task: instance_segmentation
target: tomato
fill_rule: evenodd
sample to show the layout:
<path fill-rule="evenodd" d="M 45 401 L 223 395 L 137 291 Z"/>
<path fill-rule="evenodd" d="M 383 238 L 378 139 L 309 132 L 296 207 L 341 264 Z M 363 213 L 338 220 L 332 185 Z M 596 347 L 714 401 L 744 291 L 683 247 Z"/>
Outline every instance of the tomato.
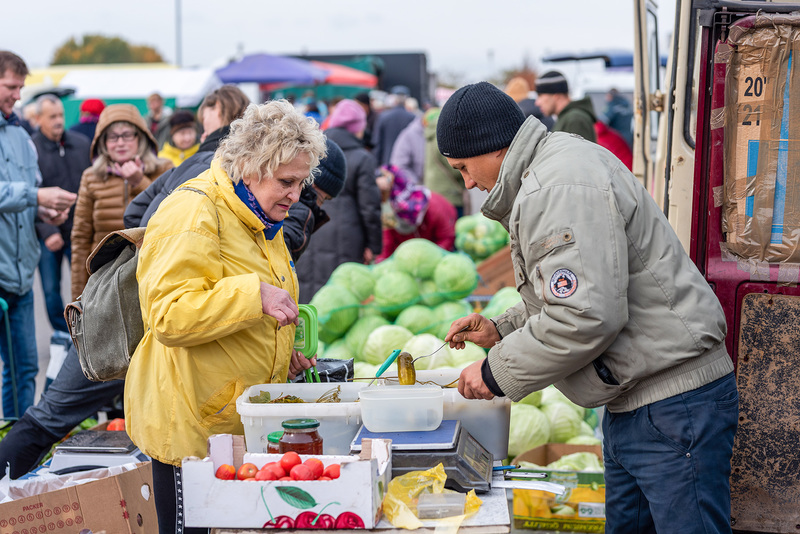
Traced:
<path fill-rule="evenodd" d="M 275 462 L 269 462 L 262 467 L 262 469 L 268 469 L 272 471 L 275 475 L 277 480 L 287 475 L 287 472 L 281 467 L 279 463 Z"/>
<path fill-rule="evenodd" d="M 218 467 L 215 474 L 216 478 L 224 480 L 234 480 L 236 473 L 234 466 L 227 464 L 223 464 Z"/>
<path fill-rule="evenodd" d="M 239 469 L 236 474 L 236 478 L 239 480 L 245 480 L 250 478 L 254 478 L 256 474 L 259 470 L 254 464 L 250 463 L 244 463 Z"/>
<path fill-rule="evenodd" d="M 300 481 L 314 480 L 314 476 L 312 470 L 307 466 L 303 464 L 298 464 L 291 468 L 290 475 L 293 480 Z"/>
<path fill-rule="evenodd" d="M 116 418 L 110 421 L 109 420 L 106 430 L 111 431 L 125 431 L 125 420 L 122 418 Z"/>
<path fill-rule="evenodd" d="M 254 479 L 258 481 L 263 481 L 278 480 L 275 474 L 272 470 L 268 469 L 261 469 L 255 475 Z"/>
<path fill-rule="evenodd" d="M 301 463 L 301 460 L 298 454 L 294 451 L 290 451 L 285 453 L 284 453 L 279 462 L 279 463 L 288 474 L 291 471 L 292 467 Z"/>
<path fill-rule="evenodd" d="M 334 479 L 339 478 L 340 474 L 340 468 L 341 468 L 340 464 L 331 464 L 324 469 L 323 476 L 329 477 L 330 479 Z"/>
<path fill-rule="evenodd" d="M 320 459 L 316 458 L 308 458 L 303 464 L 309 467 L 313 474 L 313 479 L 318 479 L 323 473 L 324 469 L 324 465 Z"/>

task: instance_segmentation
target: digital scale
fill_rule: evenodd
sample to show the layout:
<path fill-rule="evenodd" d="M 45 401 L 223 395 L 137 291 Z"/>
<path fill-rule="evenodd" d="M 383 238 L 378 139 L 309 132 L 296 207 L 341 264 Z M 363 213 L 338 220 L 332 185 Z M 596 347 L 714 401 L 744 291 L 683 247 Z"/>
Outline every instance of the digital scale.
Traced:
<path fill-rule="evenodd" d="M 56 446 L 50 465 L 51 472 L 66 470 L 75 471 L 149 461 L 149 458 L 136 447 L 124 431 L 86 430 L 78 433 Z"/>
<path fill-rule="evenodd" d="M 463 428 L 459 420 L 444 420 L 436 430 L 429 431 L 372 433 L 362 426 L 356 435 L 351 445 L 351 451 L 357 452 L 361 450 L 361 442 L 363 438 L 391 439 L 392 463 L 392 476 L 395 477 L 412 471 L 427 470 L 442 462 L 447 476 L 445 487 L 461 492 L 466 492 L 473 489 L 478 493 L 485 493 L 491 490 L 493 471 L 493 456 Z"/>

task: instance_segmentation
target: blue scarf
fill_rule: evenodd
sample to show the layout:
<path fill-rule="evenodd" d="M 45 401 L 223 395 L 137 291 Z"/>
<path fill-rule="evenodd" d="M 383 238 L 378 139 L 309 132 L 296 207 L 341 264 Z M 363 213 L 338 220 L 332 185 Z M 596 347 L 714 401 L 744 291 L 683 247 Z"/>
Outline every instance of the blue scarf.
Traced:
<path fill-rule="evenodd" d="M 258 218 L 265 226 L 264 233 L 267 240 L 273 240 L 283 225 L 283 221 L 276 222 L 268 218 L 255 197 L 248 187 L 244 184 L 243 180 L 239 180 L 239 182 L 234 186 L 236 194 L 240 199 Z"/>
<path fill-rule="evenodd" d="M 19 119 L 17 115 L 13 112 L 7 117 L 5 117 L 6 120 L 9 126 L 21 126 L 20 120 Z"/>

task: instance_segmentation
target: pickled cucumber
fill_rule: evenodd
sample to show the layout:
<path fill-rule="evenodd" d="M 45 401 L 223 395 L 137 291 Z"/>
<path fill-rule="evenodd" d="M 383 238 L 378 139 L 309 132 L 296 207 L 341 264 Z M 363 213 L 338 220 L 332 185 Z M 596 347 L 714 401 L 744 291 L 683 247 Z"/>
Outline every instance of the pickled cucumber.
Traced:
<path fill-rule="evenodd" d="M 413 363 L 413 358 L 408 352 L 403 352 L 397 357 L 398 379 L 400 385 L 414 385 L 416 382 L 416 378 L 415 369 Z"/>

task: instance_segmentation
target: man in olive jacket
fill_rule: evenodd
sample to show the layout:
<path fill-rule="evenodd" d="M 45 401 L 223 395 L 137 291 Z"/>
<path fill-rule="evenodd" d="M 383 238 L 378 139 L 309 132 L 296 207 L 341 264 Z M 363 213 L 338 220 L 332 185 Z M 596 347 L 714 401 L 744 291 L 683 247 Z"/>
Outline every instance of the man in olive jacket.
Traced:
<path fill-rule="evenodd" d="M 581 136 L 585 139 L 593 142 L 597 142 L 594 125 L 597 120 L 591 100 L 588 96 L 578 100 L 572 100 L 569 95 L 569 89 L 567 81 L 563 74 L 557 71 L 550 71 L 537 78 L 536 87 L 538 96 L 536 102 L 542 112 L 549 116 L 558 116 L 551 130 L 576 134 Z"/>
<path fill-rule="evenodd" d="M 603 421 L 606 492 L 606 533 L 615 534 L 638 532 L 730 532 L 730 462 L 738 415 L 738 398 L 732 364 L 725 347 L 726 322 L 720 303 L 683 248 L 664 215 L 647 192 L 621 162 L 604 148 L 572 135 L 551 133 L 534 117 L 526 119 L 512 99 L 484 81 L 455 91 L 441 111 L 437 132 L 439 149 L 453 167 L 461 171 L 466 187 L 490 191 L 481 211 L 488 217 L 499 221 L 509 230 L 516 285 L 523 301 L 492 320 L 475 313 L 454 322 L 446 338 L 454 349 L 462 348 L 467 339 L 490 350 L 487 358 L 464 369 L 459 380 L 459 391 L 467 398 L 489 399 L 503 394 L 516 401 L 552 383 L 576 404 L 586 407 L 607 406 Z"/>

